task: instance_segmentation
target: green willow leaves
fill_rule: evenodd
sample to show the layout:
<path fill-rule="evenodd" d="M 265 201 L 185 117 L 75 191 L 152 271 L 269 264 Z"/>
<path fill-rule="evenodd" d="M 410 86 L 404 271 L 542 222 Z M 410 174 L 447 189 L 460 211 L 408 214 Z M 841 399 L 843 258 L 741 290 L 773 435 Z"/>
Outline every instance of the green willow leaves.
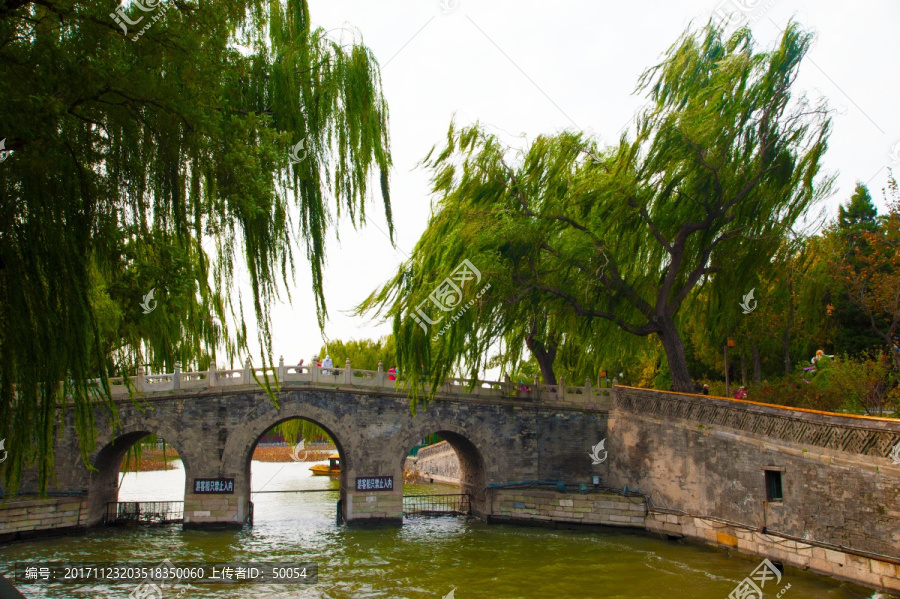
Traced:
<path fill-rule="evenodd" d="M 337 39 L 311 27 L 306 1 L 227 0 L 211 3 L 173 0 L 159 21 L 132 2 L 122 9 L 136 25 L 125 35 L 110 15 L 111 2 L 17 1 L 0 6 L 0 78 L 4 89 L 0 112 L 0 132 L 10 153 L 0 168 L 0 437 L 6 437 L 11 459 L 4 465 L 7 490 L 15 489 L 26 465 L 37 465 L 40 490 L 45 488 L 53 461 L 54 428 L 65 405 L 73 410 L 85 461 L 94 449 L 95 398 L 105 395 L 108 375 L 131 374 L 136 363 L 170 371 L 174 361 L 206 365 L 224 345 L 228 359 L 247 347 L 243 300 L 237 292 L 236 273 L 247 273 L 261 345 L 270 356 L 270 307 L 282 284 L 293 281 L 297 249 L 309 260 L 320 326 L 326 316 L 322 272 L 326 233 L 337 217 L 348 216 L 355 225 L 365 223 L 365 204 L 372 176 L 378 176 L 384 208 L 390 224 L 388 114 L 376 61 L 360 40 L 342 31 Z M 154 287 L 157 309 L 146 315 L 137 307 Z M 238 331 L 229 334 L 225 322 L 238 322 Z"/>
<path fill-rule="evenodd" d="M 432 171 L 433 190 L 437 201 L 429 227 L 398 274 L 359 306 L 360 311 L 377 311 L 392 319 L 401 368 L 425 368 L 432 391 L 456 368 L 479 372 L 488 349 L 504 342 L 509 346 L 565 344 L 590 352 L 614 336 L 657 337 L 663 347 L 675 389 L 692 390 L 679 310 L 699 287 L 732 289 L 735 279 L 769 262 L 793 224 L 827 193 L 832 179 L 819 173 L 831 122 L 824 104 L 814 106 L 791 90 L 800 63 L 810 46 L 812 36 L 791 22 L 773 50 L 756 51 L 749 30 L 740 30 L 727 39 L 713 24 L 684 34 L 668 51 L 662 63 L 645 71 L 637 88 L 648 95 L 648 104 L 637 119 L 633 133 L 601 151 L 581 134 L 568 132 L 542 136 L 518 153 L 478 126 L 450 127 L 445 148 L 430 152 L 423 164 Z M 440 336 L 422 330 L 409 315 L 464 257 L 481 269 L 490 289 Z M 420 396 L 421 385 L 411 383 L 412 396 Z M 550 369 L 541 368 L 546 381 L 552 381 Z"/>

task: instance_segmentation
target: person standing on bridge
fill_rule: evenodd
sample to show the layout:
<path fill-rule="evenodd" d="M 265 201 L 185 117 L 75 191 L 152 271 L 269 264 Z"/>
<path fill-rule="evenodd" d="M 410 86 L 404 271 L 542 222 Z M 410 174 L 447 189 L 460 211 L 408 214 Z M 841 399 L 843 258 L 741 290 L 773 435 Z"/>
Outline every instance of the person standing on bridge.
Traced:
<path fill-rule="evenodd" d="M 333 367 L 333 363 L 330 355 L 326 355 L 324 361 L 322 362 L 323 374 L 327 375 L 331 374 L 331 368 Z"/>

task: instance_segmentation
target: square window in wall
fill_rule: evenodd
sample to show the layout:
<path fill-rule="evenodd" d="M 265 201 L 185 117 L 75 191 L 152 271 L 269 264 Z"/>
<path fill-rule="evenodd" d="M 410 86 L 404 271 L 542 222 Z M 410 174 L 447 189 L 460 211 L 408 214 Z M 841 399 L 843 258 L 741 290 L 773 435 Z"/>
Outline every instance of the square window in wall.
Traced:
<path fill-rule="evenodd" d="M 764 470 L 765 480 L 766 498 L 768 502 L 783 502 L 782 474 L 782 470 Z"/>

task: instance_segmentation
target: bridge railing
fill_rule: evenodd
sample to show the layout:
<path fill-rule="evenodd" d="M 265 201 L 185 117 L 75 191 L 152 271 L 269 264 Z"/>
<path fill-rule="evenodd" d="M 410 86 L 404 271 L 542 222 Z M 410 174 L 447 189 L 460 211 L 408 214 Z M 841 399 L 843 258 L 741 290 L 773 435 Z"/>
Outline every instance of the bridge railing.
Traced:
<path fill-rule="evenodd" d="M 380 362 L 378 370 L 353 369 L 348 361 L 342 366 L 323 367 L 315 365 L 286 365 L 282 357 L 277 367 L 252 367 L 248 360 L 242 369 L 218 369 L 213 363 L 207 371 L 182 372 L 180 364 L 176 363 L 174 373 L 148 374 L 140 367 L 137 376 L 131 379 L 130 386 L 140 394 L 186 390 L 200 390 L 226 387 L 255 386 L 257 380 L 267 379 L 284 387 L 303 385 L 347 387 L 399 392 L 403 390 L 403 374 L 386 372 Z M 561 379 L 557 385 L 546 385 L 535 380 L 526 384 L 509 380 L 494 381 L 448 378 L 437 391 L 437 396 L 459 396 L 500 399 L 513 399 L 528 402 L 576 404 L 602 408 L 611 406 L 611 389 L 588 381 L 582 386 L 568 385 Z M 122 377 L 109 378 L 113 395 L 128 395 L 129 389 Z M 396 380 L 390 380 L 388 376 L 394 376 Z"/>

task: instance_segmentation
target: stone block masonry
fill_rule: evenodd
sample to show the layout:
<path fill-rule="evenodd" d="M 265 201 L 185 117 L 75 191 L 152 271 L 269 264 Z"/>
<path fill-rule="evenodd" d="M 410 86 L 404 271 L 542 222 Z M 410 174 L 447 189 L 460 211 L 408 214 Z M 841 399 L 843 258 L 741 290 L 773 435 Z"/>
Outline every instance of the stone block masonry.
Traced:
<path fill-rule="evenodd" d="M 333 437 L 341 457 L 341 510 L 345 522 L 402 521 L 402 468 L 411 448 L 428 434 L 439 433 L 458 458 L 460 491 L 469 495 L 473 515 L 488 519 L 563 525 L 586 524 L 641 529 L 668 536 L 689 538 L 803 567 L 888 592 L 900 592 L 900 468 L 887 457 L 900 440 L 900 420 L 824 414 L 705 396 L 614 387 L 610 403 L 597 404 L 594 392 L 557 387 L 555 397 L 509 398 L 502 388 L 475 395 L 444 394 L 413 416 L 406 395 L 377 384 L 368 390 L 337 379 L 287 380 L 273 400 L 252 384 L 248 366 L 241 383 L 185 391 L 178 385 L 159 393 L 149 392 L 140 407 L 125 399 L 118 401 L 119 419 L 114 429 L 101 407 L 97 407 L 98 441 L 90 456 L 94 470 L 59 459 L 54 477 L 60 488 L 86 493 L 76 498 L 55 497 L 31 506 L 10 502 L 0 510 L 0 535 L 11 536 L 65 530 L 100 523 L 107 502 L 116 501 L 119 466 L 128 447 L 150 432 L 162 436 L 180 454 L 185 468 L 185 527 L 243 527 L 250 518 L 252 451 L 265 432 L 286 419 L 302 418 L 320 425 Z M 538 483 L 590 484 L 596 476 L 605 487 L 638 490 L 645 499 L 606 493 L 560 493 L 539 488 Z M 79 456 L 72 412 L 67 412 L 57 435 L 56 456 Z M 193 493 L 193 479 L 233 479 L 233 492 L 218 494 Z M 358 478 L 391 480 L 391 486 L 356 492 Z M 588 452 L 604 438 L 609 458 L 594 465 Z M 25 473 L 22 492 L 34 491 L 34 473 Z"/>
<path fill-rule="evenodd" d="M 407 459 L 405 468 L 420 478 L 444 483 L 459 484 L 460 480 L 460 463 L 455 450 L 448 442 L 442 441 L 433 445 L 420 449 L 416 457 Z"/>
<path fill-rule="evenodd" d="M 649 513 L 646 522 L 646 530 L 668 537 L 684 537 L 728 549 L 735 549 L 743 553 L 764 557 L 800 569 L 806 570 L 877 589 L 884 592 L 900 594 L 900 564 L 852 554 L 846 552 L 805 543 L 801 540 L 796 541 L 714 520 L 678 514 L 660 513 Z"/>
<path fill-rule="evenodd" d="M 702 396 L 617 387 L 609 423 L 610 485 L 635 489 L 652 498 L 647 530 L 692 538 L 757 555 L 890 592 L 900 591 L 896 565 L 900 563 L 900 467 L 887 457 L 900 438 L 900 420 L 831 414 Z"/>
<path fill-rule="evenodd" d="M 571 484 L 587 482 L 599 471 L 585 458 L 590 446 L 606 436 L 607 413 L 561 402 L 545 405 L 499 396 L 440 396 L 413 416 L 406 393 L 350 386 L 310 384 L 306 381 L 284 386 L 276 394 L 277 403 L 253 385 L 150 393 L 139 407 L 128 400 L 118 402 L 119 420 L 114 429 L 101 407 L 97 407 L 98 442 L 90 457 L 94 471 L 77 462 L 59 463 L 54 477 L 62 488 L 85 491 L 89 499 L 87 525 L 101 523 L 107 503 L 117 501 L 119 467 L 127 449 L 151 432 L 164 438 L 180 455 L 185 469 L 184 528 L 243 528 L 251 516 L 251 464 L 253 448 L 266 431 L 282 421 L 298 417 L 318 424 L 332 435 L 341 458 L 341 510 L 345 522 L 380 520 L 399 522 L 402 518 L 402 467 L 411 448 L 428 434 L 439 433 L 457 459 L 460 491 L 469 495 L 473 515 L 485 516 L 485 489 L 491 484 L 542 479 L 558 480 Z M 72 414 L 68 412 L 57 437 L 56 456 L 78 456 L 79 452 Z M 195 492 L 194 479 L 233 480 L 227 492 Z M 391 480 L 392 487 L 357 493 L 356 479 Z M 22 490 L 34 491 L 34 477 L 25 476 Z"/>
<path fill-rule="evenodd" d="M 683 538 L 780 562 L 793 567 L 867 586 L 885 592 L 900 593 L 900 564 L 856 555 L 753 530 L 711 519 L 664 512 L 654 511 L 645 498 L 605 492 L 563 493 L 548 490 L 507 488 L 491 490 L 489 521 L 547 526 L 570 525 L 588 525 L 639 529 L 668 539 Z"/>
<path fill-rule="evenodd" d="M 489 521 L 526 523 L 545 522 L 596 525 L 619 527 L 644 528 L 647 507 L 643 497 L 626 497 L 619 495 L 600 492 L 578 493 L 563 493 L 545 490 L 504 488 L 492 490 L 490 497 L 491 515 Z"/>
<path fill-rule="evenodd" d="M 87 525 L 90 505 L 89 499 L 84 496 L 72 495 L 74 496 L 57 496 L 45 498 L 13 498 L 6 502 L 0 510 L 0 542 L 4 542 L 44 535 L 51 529 L 55 534 L 63 534 L 77 530 Z"/>

